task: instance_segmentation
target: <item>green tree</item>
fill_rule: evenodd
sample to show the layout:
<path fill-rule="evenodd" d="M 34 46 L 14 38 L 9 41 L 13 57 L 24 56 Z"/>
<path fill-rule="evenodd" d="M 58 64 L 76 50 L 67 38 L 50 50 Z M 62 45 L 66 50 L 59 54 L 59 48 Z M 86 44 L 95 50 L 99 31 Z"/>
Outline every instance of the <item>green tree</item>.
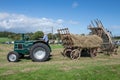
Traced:
<path fill-rule="evenodd" d="M 44 33 L 42 31 L 38 31 L 36 32 L 32 35 L 31 39 L 36 40 L 43 37 Z"/>
<path fill-rule="evenodd" d="M 49 39 L 52 39 L 53 37 L 52 33 L 49 33 L 48 36 Z"/>
<path fill-rule="evenodd" d="M 50 39 L 56 40 L 58 38 L 58 34 L 54 34 L 50 33 L 48 35 L 49 40 Z"/>
<path fill-rule="evenodd" d="M 21 34 L 13 34 L 15 35 L 11 36 L 13 40 L 20 40 L 21 38 Z"/>
<path fill-rule="evenodd" d="M 55 39 L 60 39 L 60 34 L 56 33 L 57 34 L 54 34 Z"/>

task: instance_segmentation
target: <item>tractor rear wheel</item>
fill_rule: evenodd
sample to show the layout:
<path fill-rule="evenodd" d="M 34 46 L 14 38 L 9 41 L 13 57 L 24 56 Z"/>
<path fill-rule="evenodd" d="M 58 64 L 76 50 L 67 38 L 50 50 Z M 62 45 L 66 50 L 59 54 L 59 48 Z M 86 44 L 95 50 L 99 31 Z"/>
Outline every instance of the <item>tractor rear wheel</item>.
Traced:
<path fill-rule="evenodd" d="M 10 62 L 17 62 L 19 59 L 19 54 L 17 52 L 13 51 L 9 52 L 7 56 L 7 60 Z"/>
<path fill-rule="evenodd" d="M 34 44 L 31 48 L 30 53 L 30 57 L 31 57 L 33 61 L 38 62 L 42 62 L 48 60 L 48 59 L 50 55 L 50 49 L 46 44 L 42 43 L 38 43 Z"/>

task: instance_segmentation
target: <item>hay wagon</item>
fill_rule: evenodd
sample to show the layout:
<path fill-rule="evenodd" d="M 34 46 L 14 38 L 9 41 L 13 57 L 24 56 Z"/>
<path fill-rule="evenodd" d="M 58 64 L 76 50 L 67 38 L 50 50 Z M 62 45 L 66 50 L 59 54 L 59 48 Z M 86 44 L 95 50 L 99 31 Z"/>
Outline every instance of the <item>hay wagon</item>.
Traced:
<path fill-rule="evenodd" d="M 107 52 L 108 55 L 115 54 L 117 54 L 118 46 L 118 45 L 113 42 L 112 39 L 112 34 L 109 30 L 105 29 L 101 21 L 97 19 L 98 20 L 93 21 L 95 22 L 91 21 L 91 23 L 88 27 L 88 29 L 92 30 L 91 31 L 90 34 L 95 35 L 93 34 L 97 35 L 102 38 L 103 42 L 101 46 L 101 51 L 103 51 Z"/>
<path fill-rule="evenodd" d="M 70 57 L 72 59 L 79 59 L 83 52 L 84 54 L 88 53 L 86 54 L 92 57 L 96 56 L 97 54 L 97 50 L 99 46 L 100 48 L 100 44 L 97 43 L 101 43 L 101 38 L 99 38 L 99 40 L 94 41 L 96 37 L 98 40 L 98 36 L 93 35 L 95 36 L 94 37 L 92 36 L 93 37 L 89 36 L 91 37 L 86 36 L 88 37 L 84 36 L 70 34 L 69 30 L 67 29 L 69 28 L 65 28 L 63 29 L 58 29 L 58 33 L 60 34 L 60 37 L 62 41 L 63 47 L 64 45 L 64 51 L 63 49 L 62 55 L 65 56 Z"/>

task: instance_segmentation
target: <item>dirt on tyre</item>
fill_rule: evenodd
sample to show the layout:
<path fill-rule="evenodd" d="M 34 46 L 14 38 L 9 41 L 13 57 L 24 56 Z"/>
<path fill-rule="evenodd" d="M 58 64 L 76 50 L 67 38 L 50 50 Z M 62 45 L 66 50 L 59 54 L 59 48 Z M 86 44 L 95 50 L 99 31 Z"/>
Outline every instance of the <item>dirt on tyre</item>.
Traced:
<path fill-rule="evenodd" d="M 38 43 L 34 44 L 31 48 L 30 52 L 30 56 L 32 60 L 33 61 L 38 62 L 42 62 L 48 60 L 50 55 L 50 48 L 48 47 L 49 46 L 43 43 Z"/>
<path fill-rule="evenodd" d="M 18 62 L 19 60 L 19 54 L 17 52 L 13 51 L 9 52 L 7 56 L 7 60 L 10 62 Z"/>

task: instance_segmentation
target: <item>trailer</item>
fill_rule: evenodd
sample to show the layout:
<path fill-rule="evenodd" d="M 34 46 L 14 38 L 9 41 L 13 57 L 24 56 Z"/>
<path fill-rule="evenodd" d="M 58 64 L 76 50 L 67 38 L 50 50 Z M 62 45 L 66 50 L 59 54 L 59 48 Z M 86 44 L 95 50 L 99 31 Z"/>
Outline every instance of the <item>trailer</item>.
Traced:
<path fill-rule="evenodd" d="M 72 59 L 79 59 L 83 52 L 87 53 L 88 54 L 92 57 L 93 57 L 97 55 L 97 51 L 98 47 L 84 47 L 77 45 L 79 46 L 76 46 L 72 38 L 72 33 L 71 35 L 68 29 L 69 28 L 63 28 L 65 29 L 58 29 L 58 34 L 59 34 L 62 41 L 63 47 L 64 45 L 64 51 L 63 49 L 62 55 L 66 57 L 66 56 L 71 58 Z M 76 44 L 81 44 L 79 43 L 78 43 Z"/>
<path fill-rule="evenodd" d="M 113 42 L 112 39 L 112 35 L 111 31 L 108 30 L 104 28 L 104 27 L 101 21 L 97 19 L 98 20 L 91 21 L 91 23 L 88 27 L 89 30 L 91 30 L 90 34 L 95 35 L 93 34 L 97 35 L 102 38 L 103 42 L 103 44 L 101 46 L 101 51 L 102 51 L 105 52 L 103 51 L 107 52 L 108 55 L 115 54 L 117 54 L 118 46 L 118 45 Z"/>

